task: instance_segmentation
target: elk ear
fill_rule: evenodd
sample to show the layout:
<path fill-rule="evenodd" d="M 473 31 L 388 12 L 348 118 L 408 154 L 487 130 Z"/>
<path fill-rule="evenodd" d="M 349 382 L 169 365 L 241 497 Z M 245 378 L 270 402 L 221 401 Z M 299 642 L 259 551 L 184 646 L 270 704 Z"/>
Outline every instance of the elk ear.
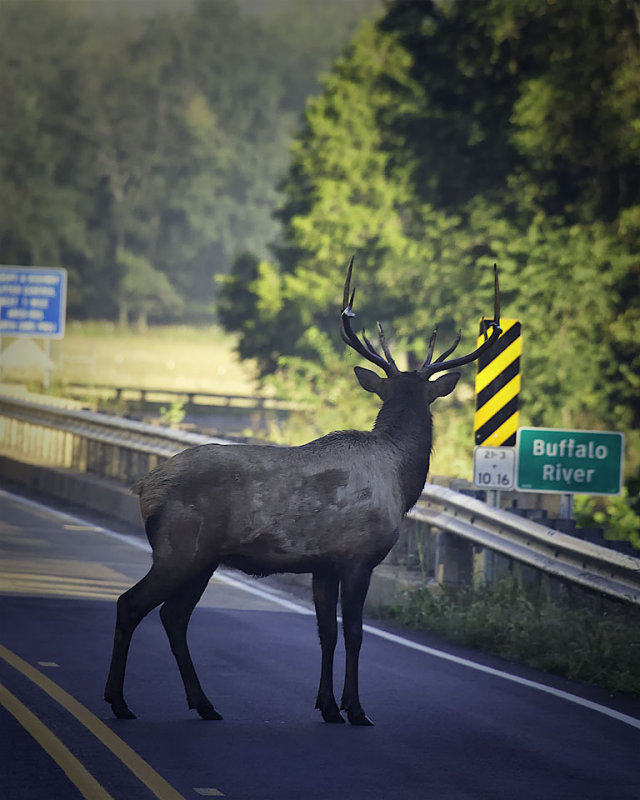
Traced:
<path fill-rule="evenodd" d="M 429 381 L 430 393 L 430 402 L 439 397 L 443 397 L 449 395 L 454 389 L 460 377 L 460 372 L 449 372 L 451 373 L 446 373 L 434 381 Z"/>
<path fill-rule="evenodd" d="M 367 391 L 378 395 L 383 400 L 385 379 L 381 377 L 373 371 L 357 366 L 353 368 L 358 381 L 363 389 Z"/>

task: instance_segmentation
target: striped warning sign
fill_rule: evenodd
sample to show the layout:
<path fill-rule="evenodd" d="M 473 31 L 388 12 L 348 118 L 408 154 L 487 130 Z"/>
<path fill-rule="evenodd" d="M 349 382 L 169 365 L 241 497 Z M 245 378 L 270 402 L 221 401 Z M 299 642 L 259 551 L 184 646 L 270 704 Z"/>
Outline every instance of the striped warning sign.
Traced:
<path fill-rule="evenodd" d="M 498 446 L 515 446 L 518 423 L 518 398 L 520 386 L 521 326 L 519 320 L 509 319 L 501 319 L 500 324 L 503 330 L 495 345 L 478 358 L 475 387 L 476 399 L 476 408 L 474 420 L 474 433 L 476 445 Z M 479 345 L 484 339 L 481 334 L 478 340 Z"/>

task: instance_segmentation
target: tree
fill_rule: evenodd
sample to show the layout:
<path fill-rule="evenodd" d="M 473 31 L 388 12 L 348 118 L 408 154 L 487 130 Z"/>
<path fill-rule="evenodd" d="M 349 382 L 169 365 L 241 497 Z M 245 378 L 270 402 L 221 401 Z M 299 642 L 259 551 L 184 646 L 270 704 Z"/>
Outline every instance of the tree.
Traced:
<path fill-rule="evenodd" d="M 5 0 L 0 5 L 0 24 L 6 35 L 0 59 L 0 123 L 0 199 L 6 212 L 0 218 L 0 260 L 6 263 L 59 265 L 69 268 L 69 316 L 117 316 L 127 299 L 126 274 L 117 254 L 126 251 L 164 275 L 185 302 L 152 311 L 151 316 L 180 313 L 193 321 L 212 318 L 217 275 L 225 273 L 236 255 L 248 249 L 266 257 L 266 243 L 276 235 L 278 225 L 271 216 L 279 201 L 278 183 L 286 168 L 288 144 L 303 102 L 301 94 L 313 85 L 315 71 L 347 36 L 340 23 L 353 17 L 353 7 L 371 7 L 375 0 L 332 1 L 335 26 L 327 45 L 319 31 L 301 48 L 293 33 L 326 13 L 316 4 L 290 5 L 287 18 L 265 12 L 245 17 L 232 0 L 200 0 L 190 3 L 125 4 L 80 2 L 74 0 Z"/>
<path fill-rule="evenodd" d="M 138 329 L 145 332 L 150 314 L 165 314 L 169 311 L 178 312 L 182 303 L 182 299 L 172 286 L 164 273 L 152 267 L 148 260 L 125 249 L 120 249 L 116 254 L 116 262 L 122 273 L 120 303 L 120 322 L 128 325 L 130 313 L 136 316 Z"/>
<path fill-rule="evenodd" d="M 402 215 L 412 217 L 412 196 L 408 193 L 406 175 L 393 167 L 383 145 L 377 117 L 394 100 L 392 93 L 379 91 L 377 83 L 381 69 L 403 81 L 407 64 L 406 56 L 391 39 L 382 37 L 370 23 L 362 26 L 348 53 L 324 81 L 324 92 L 308 104 L 304 130 L 294 144 L 289 175 L 283 186 L 286 201 L 278 214 L 285 224 L 285 239 L 278 244 L 279 268 L 266 262 L 261 268 L 262 281 L 253 281 L 243 290 L 245 307 L 250 309 L 261 331 L 260 352 L 253 353 L 267 372 L 281 355 L 313 355 L 302 336 L 309 326 L 332 328 L 346 262 L 351 252 L 367 251 L 367 262 L 362 264 L 360 308 L 392 314 L 396 310 L 393 294 L 377 299 L 366 292 L 375 281 L 363 275 L 365 269 L 371 273 L 381 265 L 384 253 L 402 251 L 407 242 L 402 232 Z M 246 262 L 238 262 L 222 294 L 227 308 L 246 278 L 242 271 Z M 244 316 L 225 315 L 229 327 L 240 331 L 245 340 Z M 262 291 L 273 292 L 277 286 L 278 302 L 263 302 Z M 382 284 L 391 289 L 395 284 L 388 273 Z"/>
<path fill-rule="evenodd" d="M 544 5 L 531 0 L 462 0 L 437 4 L 423 0 L 395 0 L 377 26 L 363 25 L 324 83 L 322 94 L 307 105 L 304 128 L 296 139 L 279 216 L 284 228 L 268 270 L 270 287 L 278 286 L 276 306 L 263 304 L 265 287 L 259 281 L 249 284 L 250 309 L 263 324 L 260 343 L 263 373 L 279 361 L 313 377 L 319 361 L 328 364 L 327 343 L 339 354 L 341 346 L 335 332 L 342 273 L 350 253 L 358 254 L 359 313 L 365 318 L 393 319 L 397 346 L 420 354 L 434 321 L 444 320 L 444 337 L 488 311 L 491 263 L 499 262 L 506 314 L 522 318 L 525 344 L 522 397 L 524 418 L 537 424 L 615 428 L 630 431 L 630 460 L 640 462 L 637 405 L 640 307 L 638 293 L 640 201 L 637 82 L 640 41 L 637 7 L 626 0 L 560 0 Z"/>
<path fill-rule="evenodd" d="M 80 84 L 83 74 L 88 71 L 91 33 L 87 20 L 73 2 L 62 0 L 24 0 L 0 3 L 0 28 L 6 33 L 0 53 L 0 203 L 3 210 L 0 225 L 0 244 L 3 263 L 23 265 L 52 265 L 63 264 L 85 250 L 87 237 L 79 216 L 80 202 L 75 187 L 82 183 L 76 158 L 78 138 L 67 126 L 67 121 L 75 114 L 80 102 Z M 69 280 L 72 286 L 75 278 L 73 270 Z"/>

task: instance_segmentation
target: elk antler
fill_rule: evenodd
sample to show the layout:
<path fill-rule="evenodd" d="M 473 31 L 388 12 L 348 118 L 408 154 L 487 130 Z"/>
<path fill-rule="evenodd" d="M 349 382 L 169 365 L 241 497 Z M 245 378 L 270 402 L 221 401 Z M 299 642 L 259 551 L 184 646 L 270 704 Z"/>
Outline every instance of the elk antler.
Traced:
<path fill-rule="evenodd" d="M 488 322 L 483 317 L 482 324 L 482 329 L 484 340 L 482 344 L 470 354 L 447 361 L 448 356 L 452 354 L 459 343 L 461 338 L 461 332 L 459 331 L 451 347 L 439 356 L 435 362 L 431 363 L 434 348 L 437 329 L 433 332 L 430 340 L 427 358 L 419 371 L 420 376 L 427 378 L 437 372 L 451 369 L 472 362 L 493 345 L 502 332 L 500 325 L 500 297 L 497 267 L 494 263 L 494 319 Z M 491 335 L 487 337 L 487 331 L 491 327 Z"/>
<path fill-rule="evenodd" d="M 377 326 L 380 344 L 386 358 L 382 357 L 376 350 L 362 330 L 363 343 L 352 330 L 350 320 L 356 316 L 353 308 L 355 289 L 350 290 L 350 285 L 354 259 L 353 255 L 349 263 L 344 288 L 342 310 L 340 320 L 340 331 L 343 341 L 366 359 L 384 370 L 388 377 L 400 372 L 389 350 L 381 324 L 378 321 Z"/>

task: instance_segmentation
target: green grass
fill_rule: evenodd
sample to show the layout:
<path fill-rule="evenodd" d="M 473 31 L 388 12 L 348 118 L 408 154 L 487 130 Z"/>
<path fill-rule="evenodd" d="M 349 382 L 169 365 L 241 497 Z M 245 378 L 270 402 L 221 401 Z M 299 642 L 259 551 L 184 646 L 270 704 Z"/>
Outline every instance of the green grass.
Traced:
<path fill-rule="evenodd" d="M 197 328 L 182 326 L 151 327 L 145 333 L 104 322 L 71 323 L 67 325 L 64 339 L 51 342 L 51 357 L 55 366 L 52 377 L 54 385 L 63 386 L 69 383 L 103 384 L 115 386 L 209 392 L 224 394 L 257 394 L 258 389 L 251 363 L 241 363 L 235 352 L 235 339 L 216 326 Z M 18 370 L 4 374 L 5 380 L 33 382 L 42 379 L 40 374 L 18 374 Z"/>
<path fill-rule="evenodd" d="M 455 593 L 432 592 L 423 586 L 405 594 L 397 604 L 380 612 L 383 617 L 393 619 L 407 626 L 428 631 L 460 644 L 574 680 L 599 686 L 608 690 L 640 696 L 640 627 L 637 613 L 621 614 L 597 610 L 587 605 L 550 604 L 540 597 L 523 592 L 513 581 L 503 581 L 493 586 L 466 587 Z"/>

